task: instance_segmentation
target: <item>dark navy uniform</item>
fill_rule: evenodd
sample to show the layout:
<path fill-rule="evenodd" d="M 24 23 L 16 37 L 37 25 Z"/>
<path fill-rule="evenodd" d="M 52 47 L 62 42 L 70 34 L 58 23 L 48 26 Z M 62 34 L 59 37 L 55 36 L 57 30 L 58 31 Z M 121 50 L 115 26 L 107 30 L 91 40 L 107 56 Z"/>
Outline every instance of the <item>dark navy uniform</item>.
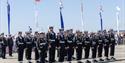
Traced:
<path fill-rule="evenodd" d="M 35 60 L 38 61 L 39 60 L 39 56 L 38 47 L 38 43 L 37 45 L 38 41 L 38 38 L 40 37 L 37 36 L 38 32 L 36 32 L 34 37 L 33 38 L 34 46 L 35 56 Z"/>
<path fill-rule="evenodd" d="M 5 36 L 4 38 L 4 34 L 1 34 L 0 41 L 1 53 L 1 57 L 4 59 L 6 59 L 6 52 L 7 42 Z M 3 36 L 2 37 L 2 35 L 3 35 Z"/>
<path fill-rule="evenodd" d="M 76 54 L 77 60 L 81 60 L 82 58 L 82 52 L 83 46 L 82 33 L 79 31 L 77 31 L 76 34 L 74 41 L 75 39 L 76 52 Z"/>
<path fill-rule="evenodd" d="M 72 34 L 68 34 L 66 41 L 67 39 L 67 48 L 68 46 L 67 53 L 68 59 L 66 60 L 71 61 L 72 60 L 72 56 L 74 52 L 74 46 L 75 42 L 73 41 L 74 37 L 74 35 Z"/>
<path fill-rule="evenodd" d="M 109 33 L 110 41 L 110 55 L 112 58 L 111 59 L 115 60 L 114 56 L 115 50 L 115 45 L 116 43 L 115 36 L 112 30 L 110 34 Z"/>
<path fill-rule="evenodd" d="M 80 35 L 78 35 L 76 36 L 75 37 L 76 49 L 76 54 L 77 60 L 81 60 L 82 58 L 82 51 L 83 45 L 82 36 Z"/>
<path fill-rule="evenodd" d="M 104 32 L 103 38 L 104 36 L 104 54 L 106 58 L 106 60 L 110 60 L 108 59 L 109 55 L 109 48 L 110 42 L 109 44 L 110 37 L 109 39 L 109 34 L 105 33 Z"/>
<path fill-rule="evenodd" d="M 88 35 L 84 35 L 83 39 L 84 43 L 84 47 L 85 55 L 85 59 L 88 59 L 89 58 L 90 48 L 91 44 L 90 37 Z"/>
<path fill-rule="evenodd" d="M 86 59 L 86 63 L 90 63 L 90 61 L 88 60 L 90 53 L 91 41 L 89 34 L 88 36 L 88 31 L 85 31 L 83 37 L 84 49 L 85 53 L 85 57 L 84 58 Z"/>
<path fill-rule="evenodd" d="M 40 63 L 45 63 L 46 54 L 48 49 L 48 45 L 47 41 L 45 37 L 41 38 L 39 38 L 38 41 L 38 47 L 40 54 Z"/>
<path fill-rule="evenodd" d="M 69 29 L 69 34 L 71 34 L 74 38 L 75 34 L 73 33 L 73 29 Z M 75 48 L 75 44 L 73 48 L 72 59 L 76 59 L 74 56 Z"/>
<path fill-rule="evenodd" d="M 26 59 L 27 59 L 29 63 L 31 63 L 31 57 L 33 45 L 33 39 L 30 35 L 30 33 L 27 33 L 27 34 L 24 39 L 26 44 L 26 49 L 25 54 L 26 52 L 25 56 L 26 54 Z"/>
<path fill-rule="evenodd" d="M 98 41 L 98 38 L 96 34 L 92 33 L 90 36 L 91 40 L 91 44 L 92 56 L 94 62 L 97 62 L 96 58 L 97 54 Z"/>
<path fill-rule="evenodd" d="M 55 32 L 51 31 L 52 32 L 48 32 L 47 35 L 47 40 L 49 44 L 49 61 L 51 62 L 55 62 L 55 53 L 56 43 L 57 45 L 56 40 L 56 36 Z"/>
<path fill-rule="evenodd" d="M 21 63 L 22 63 L 23 59 L 24 52 L 25 46 L 26 45 L 24 41 L 24 37 L 20 36 L 16 37 L 16 43 L 18 55 L 18 61 Z"/>
<path fill-rule="evenodd" d="M 65 34 L 60 32 L 58 36 L 57 37 L 59 50 L 59 62 L 63 62 L 64 60 L 65 54 L 63 54 L 67 51 L 65 49 L 66 47 L 66 40 L 64 35 Z"/>
<path fill-rule="evenodd" d="M 13 39 L 11 35 L 10 34 L 7 40 L 9 51 L 9 56 L 12 56 L 13 50 Z"/>
<path fill-rule="evenodd" d="M 104 44 L 103 36 L 100 31 L 98 34 L 98 56 L 100 61 L 105 61 L 102 59 L 102 55 Z"/>

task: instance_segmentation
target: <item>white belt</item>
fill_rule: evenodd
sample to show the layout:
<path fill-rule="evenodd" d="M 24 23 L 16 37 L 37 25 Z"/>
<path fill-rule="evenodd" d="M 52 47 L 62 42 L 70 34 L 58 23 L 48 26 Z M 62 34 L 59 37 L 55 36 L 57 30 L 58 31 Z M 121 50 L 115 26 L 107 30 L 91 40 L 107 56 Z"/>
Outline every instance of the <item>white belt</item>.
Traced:
<path fill-rule="evenodd" d="M 91 43 L 89 41 L 85 41 L 85 43 Z"/>
<path fill-rule="evenodd" d="M 31 42 L 26 42 L 27 44 L 31 44 Z"/>
<path fill-rule="evenodd" d="M 106 40 L 105 38 L 105 42 L 108 42 L 107 38 Z"/>
<path fill-rule="evenodd" d="M 51 40 L 49 41 L 54 42 L 56 40 Z"/>
<path fill-rule="evenodd" d="M 79 44 L 83 44 L 81 43 L 76 43 Z"/>
<path fill-rule="evenodd" d="M 102 44 L 102 40 L 99 40 L 99 44 Z"/>
<path fill-rule="evenodd" d="M 72 41 L 68 41 L 68 43 L 72 43 Z"/>
<path fill-rule="evenodd" d="M 99 40 L 99 42 L 102 42 L 102 40 Z"/>
<path fill-rule="evenodd" d="M 17 43 L 20 45 L 25 44 L 23 43 Z"/>
<path fill-rule="evenodd" d="M 95 43 L 97 42 L 92 42 L 93 45 L 97 44 Z"/>
<path fill-rule="evenodd" d="M 60 43 L 65 43 L 65 41 L 60 41 Z"/>
<path fill-rule="evenodd" d="M 114 41 L 113 37 L 112 39 L 111 37 L 111 41 Z"/>
<path fill-rule="evenodd" d="M 40 43 L 40 45 L 45 45 L 47 43 Z"/>

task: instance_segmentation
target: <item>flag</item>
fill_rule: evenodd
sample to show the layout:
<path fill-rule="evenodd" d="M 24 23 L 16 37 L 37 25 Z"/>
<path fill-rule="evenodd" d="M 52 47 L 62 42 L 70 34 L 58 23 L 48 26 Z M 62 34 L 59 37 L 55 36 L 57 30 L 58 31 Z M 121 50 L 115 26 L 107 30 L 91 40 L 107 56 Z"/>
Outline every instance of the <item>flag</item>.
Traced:
<path fill-rule="evenodd" d="M 63 3 L 62 5 L 62 0 L 60 0 L 60 18 L 61 24 L 61 28 L 64 29 L 64 23 L 62 13 Z"/>
<path fill-rule="evenodd" d="M 102 13 L 101 12 L 99 13 L 100 17 L 100 21 L 101 27 L 101 31 L 103 31 L 103 22 L 102 17 Z"/>
<path fill-rule="evenodd" d="M 60 9 L 60 16 L 61 24 L 61 28 L 64 29 L 64 23 L 62 13 Z"/>
<path fill-rule="evenodd" d="M 8 0 L 7 1 L 7 10 L 8 22 L 8 34 L 10 34 L 10 5 L 8 1 Z"/>

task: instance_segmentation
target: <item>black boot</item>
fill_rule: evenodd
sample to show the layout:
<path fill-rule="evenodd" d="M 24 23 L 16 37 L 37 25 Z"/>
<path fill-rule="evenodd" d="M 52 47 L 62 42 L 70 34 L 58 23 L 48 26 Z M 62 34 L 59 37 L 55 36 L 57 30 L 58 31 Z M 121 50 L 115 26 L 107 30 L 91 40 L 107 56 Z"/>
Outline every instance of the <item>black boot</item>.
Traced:
<path fill-rule="evenodd" d="M 106 57 L 106 61 L 109 61 L 111 59 L 107 58 Z"/>
<path fill-rule="evenodd" d="M 116 61 L 116 58 L 112 57 L 111 58 L 112 61 Z"/>
<path fill-rule="evenodd" d="M 98 61 L 97 60 L 93 60 L 93 63 L 97 63 Z"/>
<path fill-rule="evenodd" d="M 78 61 L 77 63 L 84 63 L 82 61 Z"/>
<path fill-rule="evenodd" d="M 90 63 L 92 62 L 88 60 L 87 59 L 85 63 Z"/>
<path fill-rule="evenodd" d="M 105 61 L 103 59 L 99 59 L 99 61 Z"/>

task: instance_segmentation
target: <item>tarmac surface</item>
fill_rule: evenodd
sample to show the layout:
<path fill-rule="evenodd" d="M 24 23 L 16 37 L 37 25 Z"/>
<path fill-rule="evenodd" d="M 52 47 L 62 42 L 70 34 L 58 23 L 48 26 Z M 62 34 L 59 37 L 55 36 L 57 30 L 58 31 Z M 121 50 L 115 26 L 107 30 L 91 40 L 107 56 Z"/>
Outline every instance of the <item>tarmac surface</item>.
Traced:
<path fill-rule="evenodd" d="M 116 50 L 115 50 L 115 57 L 117 61 L 114 61 L 114 62 L 105 62 L 105 63 L 125 63 L 125 45 L 118 45 L 116 46 Z M 17 58 L 18 56 L 17 56 L 17 53 L 15 53 L 13 54 L 13 57 L 10 57 L 8 56 L 8 53 L 6 57 L 7 59 L 2 59 L 2 58 L 0 58 L 0 63 L 18 63 Z M 32 53 L 32 58 L 33 60 L 32 60 L 32 63 L 35 63 L 35 60 L 34 60 L 34 53 Z M 78 63 L 78 61 L 74 60 L 71 63 Z M 27 63 L 27 60 L 24 58 L 24 62 L 23 63 Z M 84 63 L 85 63 L 85 59 L 80 60 Z M 70 63 L 66 61 L 62 63 Z M 83 51 L 83 57 L 84 57 L 84 51 Z M 58 60 L 57 56 L 56 56 L 56 60 Z M 92 59 L 89 59 L 90 61 L 92 61 Z M 91 53 L 90 53 L 90 57 L 91 57 Z M 56 62 L 56 63 L 59 63 L 59 62 Z M 76 56 L 74 55 L 74 57 Z M 24 57 L 25 57 L 25 56 Z M 102 63 L 102 62 L 101 63 Z"/>

